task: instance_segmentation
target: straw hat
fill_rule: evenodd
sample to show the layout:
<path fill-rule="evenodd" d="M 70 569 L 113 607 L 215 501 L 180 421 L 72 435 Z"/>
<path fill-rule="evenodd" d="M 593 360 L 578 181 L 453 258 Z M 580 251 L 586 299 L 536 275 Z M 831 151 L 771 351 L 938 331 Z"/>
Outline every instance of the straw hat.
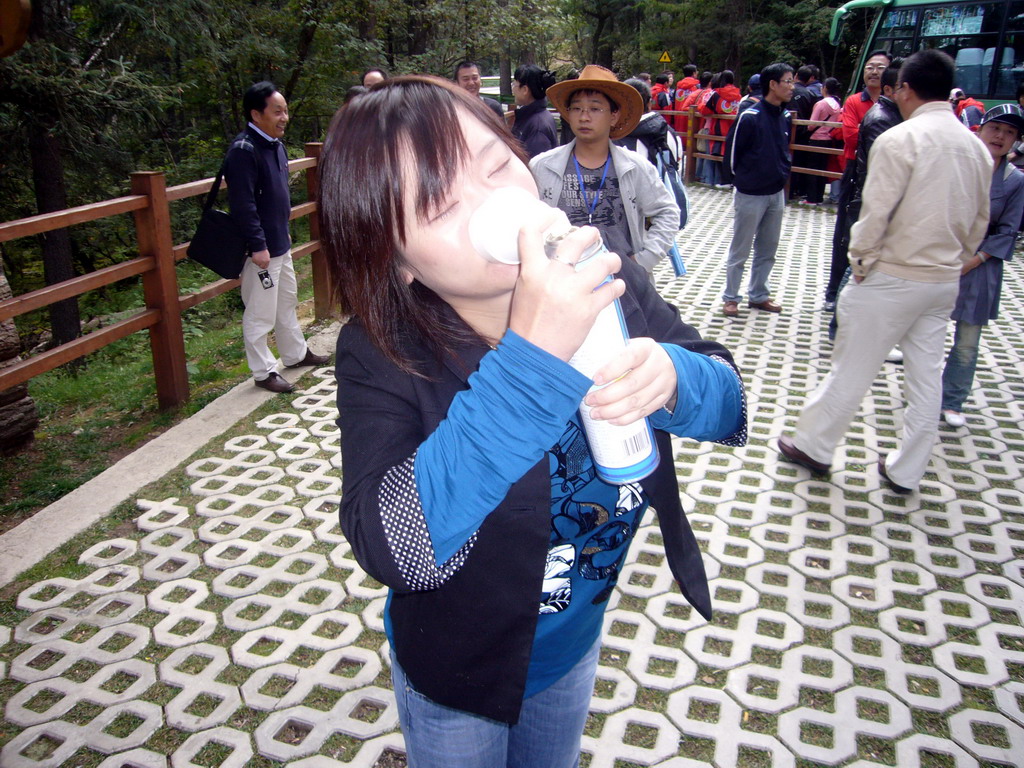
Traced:
<path fill-rule="evenodd" d="M 619 81 L 613 72 L 599 65 L 588 65 L 581 71 L 579 79 L 563 81 L 549 87 L 546 92 L 549 103 L 557 109 L 563 119 L 568 119 L 568 108 L 571 95 L 580 90 L 592 90 L 602 93 L 615 102 L 619 108 L 619 120 L 610 133 L 610 139 L 618 139 L 630 134 L 639 122 L 644 110 L 642 97 L 636 89 Z"/>

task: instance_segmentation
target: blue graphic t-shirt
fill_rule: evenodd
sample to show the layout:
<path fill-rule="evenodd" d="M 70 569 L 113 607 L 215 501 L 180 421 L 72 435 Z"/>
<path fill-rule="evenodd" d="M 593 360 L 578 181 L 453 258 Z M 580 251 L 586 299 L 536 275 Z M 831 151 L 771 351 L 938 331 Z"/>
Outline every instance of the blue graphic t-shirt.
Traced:
<path fill-rule="evenodd" d="M 598 478 L 577 416 L 567 424 L 566 430 L 551 454 L 551 473 L 552 527 L 538 622 L 531 656 L 525 695 L 529 697 L 552 685 L 573 667 L 591 647 L 600 635 L 606 603 L 616 583 L 630 544 L 649 503 L 638 484 L 611 485 Z"/>

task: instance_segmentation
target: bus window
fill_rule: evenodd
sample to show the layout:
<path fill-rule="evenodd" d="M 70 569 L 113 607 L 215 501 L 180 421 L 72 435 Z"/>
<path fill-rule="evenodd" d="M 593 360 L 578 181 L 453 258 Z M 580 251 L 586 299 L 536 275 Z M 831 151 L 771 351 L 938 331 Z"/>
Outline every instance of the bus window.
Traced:
<path fill-rule="evenodd" d="M 1017 89 L 1024 80 L 1024 2 L 1017 0 L 1009 3 L 1006 24 L 1004 43 L 996 77 L 994 98 L 1016 100 Z"/>
<path fill-rule="evenodd" d="M 876 43 L 871 47 L 885 49 L 894 57 L 905 57 L 914 52 L 913 40 L 918 20 L 919 8 L 906 8 L 904 9 L 887 9 L 882 20 L 876 38 Z"/>
<path fill-rule="evenodd" d="M 1001 22 L 1003 6 L 996 4 L 964 4 L 933 7 L 923 9 L 920 28 L 919 49 L 931 48 L 941 50 L 953 58 L 956 64 L 956 85 L 972 96 L 987 97 L 992 73 Z M 1012 60 L 1013 54 L 1009 51 L 1005 51 Z"/>

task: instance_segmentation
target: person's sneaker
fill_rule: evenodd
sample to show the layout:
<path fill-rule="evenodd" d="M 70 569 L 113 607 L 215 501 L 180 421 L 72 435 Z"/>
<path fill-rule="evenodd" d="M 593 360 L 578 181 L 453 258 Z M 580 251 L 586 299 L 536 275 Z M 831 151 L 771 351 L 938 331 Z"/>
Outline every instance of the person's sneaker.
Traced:
<path fill-rule="evenodd" d="M 738 308 L 738 302 L 734 301 L 725 301 L 723 305 L 723 314 L 728 317 L 736 317 L 739 315 Z"/>
<path fill-rule="evenodd" d="M 890 351 L 885 358 L 887 362 L 896 363 L 902 363 L 904 359 L 904 355 L 902 351 L 897 347 L 893 347 Z"/>
<path fill-rule="evenodd" d="M 260 380 L 255 380 L 255 386 L 262 388 L 275 393 L 289 393 L 294 391 L 295 386 L 275 372 L 271 372 L 266 379 Z"/>
<path fill-rule="evenodd" d="M 966 420 L 962 413 L 951 410 L 942 410 L 942 419 L 949 426 L 957 428 L 965 426 Z"/>
<path fill-rule="evenodd" d="M 830 301 L 826 300 L 823 304 L 823 311 L 827 312 L 834 313 L 836 309 L 836 301 Z"/>
<path fill-rule="evenodd" d="M 297 363 L 285 366 L 286 368 L 291 369 L 306 366 L 316 366 L 326 364 L 330 359 L 330 354 L 319 355 L 314 353 L 308 346 L 305 357 Z"/>

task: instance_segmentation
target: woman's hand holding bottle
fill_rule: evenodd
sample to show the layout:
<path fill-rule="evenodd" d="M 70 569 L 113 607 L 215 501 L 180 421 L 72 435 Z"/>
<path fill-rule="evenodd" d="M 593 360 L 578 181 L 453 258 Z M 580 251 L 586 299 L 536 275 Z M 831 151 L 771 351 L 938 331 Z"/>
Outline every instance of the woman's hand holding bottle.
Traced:
<path fill-rule="evenodd" d="M 558 358 L 568 361 L 583 343 L 599 312 L 624 293 L 625 284 L 617 279 L 601 284 L 621 267 L 621 261 L 617 255 L 607 252 L 595 256 L 577 271 L 576 265 L 585 250 L 599 240 L 598 230 L 587 226 L 569 234 L 559 243 L 555 258 L 545 256 L 543 233 L 558 219 L 558 210 L 550 209 L 551 213 L 540 220 L 523 226 L 519 235 L 520 272 L 512 302 L 509 327 L 519 335 Z"/>

